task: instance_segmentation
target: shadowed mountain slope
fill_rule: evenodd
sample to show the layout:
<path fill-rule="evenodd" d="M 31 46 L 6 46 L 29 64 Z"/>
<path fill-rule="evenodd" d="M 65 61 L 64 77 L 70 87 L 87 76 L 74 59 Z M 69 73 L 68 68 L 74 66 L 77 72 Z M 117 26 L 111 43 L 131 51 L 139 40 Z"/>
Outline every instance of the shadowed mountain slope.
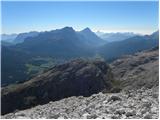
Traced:
<path fill-rule="evenodd" d="M 112 83 L 113 77 L 111 71 L 109 67 L 105 62 L 101 61 L 87 61 L 79 59 L 80 60 L 74 60 L 70 62 L 60 65 L 54 67 L 47 72 L 44 73 L 26 82 L 20 84 L 7 86 L 7 87 L 2 88 L 2 114 L 6 114 L 7 113 L 12 112 L 17 109 L 23 109 L 37 105 L 46 103 L 52 100 L 53 101 L 61 99 L 66 97 L 73 96 L 80 96 L 78 95 L 89 96 L 93 94 L 93 93 L 97 93 L 103 90 L 109 91 L 112 87 Z"/>
<path fill-rule="evenodd" d="M 28 79 L 28 76 L 26 72 L 26 69 L 25 64 L 30 60 L 32 56 L 29 54 L 25 52 L 17 50 L 18 49 L 15 49 L 8 47 L 2 45 L 1 50 L 2 50 L 1 55 L 1 67 L 2 71 L 1 76 L 1 84 L 2 86 L 17 82 L 17 81 L 21 81 L 26 80 L 27 77 Z"/>

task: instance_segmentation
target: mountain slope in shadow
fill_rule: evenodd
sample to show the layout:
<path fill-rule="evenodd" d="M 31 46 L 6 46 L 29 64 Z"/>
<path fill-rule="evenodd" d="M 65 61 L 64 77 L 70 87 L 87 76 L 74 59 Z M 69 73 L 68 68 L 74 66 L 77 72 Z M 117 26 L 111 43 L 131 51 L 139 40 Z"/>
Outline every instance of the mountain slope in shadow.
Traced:
<path fill-rule="evenodd" d="M 6 114 L 7 113 L 12 112 L 17 109 L 23 109 L 31 107 L 40 104 L 44 104 L 50 101 L 53 101 L 61 99 L 66 97 L 83 95 L 84 96 L 89 96 L 95 93 L 97 93 L 104 90 L 108 91 L 112 88 L 112 84 L 113 78 L 110 68 L 105 62 L 101 61 L 91 61 L 78 59 L 61 65 L 58 65 L 49 70 L 49 71 L 37 76 L 30 80 L 26 82 L 20 84 L 14 85 L 10 85 L 6 87 L 2 88 L 2 114 Z"/>

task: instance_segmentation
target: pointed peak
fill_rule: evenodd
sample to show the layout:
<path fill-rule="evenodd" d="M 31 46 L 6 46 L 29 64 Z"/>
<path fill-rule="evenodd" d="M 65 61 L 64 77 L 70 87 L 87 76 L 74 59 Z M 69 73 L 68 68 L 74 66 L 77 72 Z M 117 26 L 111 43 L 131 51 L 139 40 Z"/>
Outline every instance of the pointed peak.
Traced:
<path fill-rule="evenodd" d="M 90 28 L 86 27 L 88 28 L 83 29 L 82 32 L 92 32 Z"/>
<path fill-rule="evenodd" d="M 88 27 L 87 26 L 84 30 L 90 31 L 92 30 Z"/>

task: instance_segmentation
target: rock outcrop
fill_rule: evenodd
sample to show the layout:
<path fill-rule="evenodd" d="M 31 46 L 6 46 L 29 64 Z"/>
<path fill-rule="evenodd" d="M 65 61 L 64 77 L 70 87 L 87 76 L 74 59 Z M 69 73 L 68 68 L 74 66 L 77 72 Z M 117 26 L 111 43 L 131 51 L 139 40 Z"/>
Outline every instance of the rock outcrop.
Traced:
<path fill-rule="evenodd" d="M 138 89 L 142 87 L 150 88 L 159 86 L 159 51 L 158 47 L 157 47 L 150 50 L 137 53 L 133 55 L 129 55 L 117 60 L 111 64 L 111 68 L 115 78 L 116 78 L 117 82 L 120 83 L 122 89 Z"/>
<path fill-rule="evenodd" d="M 61 65 L 58 65 L 46 72 L 28 81 L 16 85 L 12 85 L 2 88 L 2 114 L 4 114 L 15 111 L 17 109 L 24 109 L 35 106 L 35 105 L 48 103 L 50 101 L 60 100 L 60 99 L 72 96 L 89 96 L 95 93 L 97 93 L 104 90 L 106 91 L 111 89 L 112 85 L 111 81 L 113 80 L 111 71 L 109 67 L 105 62 L 101 61 L 90 61 L 78 59 Z"/>

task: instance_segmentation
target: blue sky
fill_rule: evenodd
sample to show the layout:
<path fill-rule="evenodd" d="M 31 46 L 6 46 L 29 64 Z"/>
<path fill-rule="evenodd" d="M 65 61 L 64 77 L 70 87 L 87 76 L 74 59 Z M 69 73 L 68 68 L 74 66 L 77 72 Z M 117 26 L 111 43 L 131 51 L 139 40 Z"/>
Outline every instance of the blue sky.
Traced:
<path fill-rule="evenodd" d="M 150 34 L 158 29 L 158 2 L 153 1 L 129 2 L 101 2 L 39 2 L 32 2 L 26 2 L 2 2 L 2 33 L 18 33 L 32 31 L 43 31 L 57 29 L 67 26 L 71 26 L 76 30 L 81 30 L 87 27 L 91 28 L 93 31 L 114 32 L 133 32 L 145 34 Z"/>

